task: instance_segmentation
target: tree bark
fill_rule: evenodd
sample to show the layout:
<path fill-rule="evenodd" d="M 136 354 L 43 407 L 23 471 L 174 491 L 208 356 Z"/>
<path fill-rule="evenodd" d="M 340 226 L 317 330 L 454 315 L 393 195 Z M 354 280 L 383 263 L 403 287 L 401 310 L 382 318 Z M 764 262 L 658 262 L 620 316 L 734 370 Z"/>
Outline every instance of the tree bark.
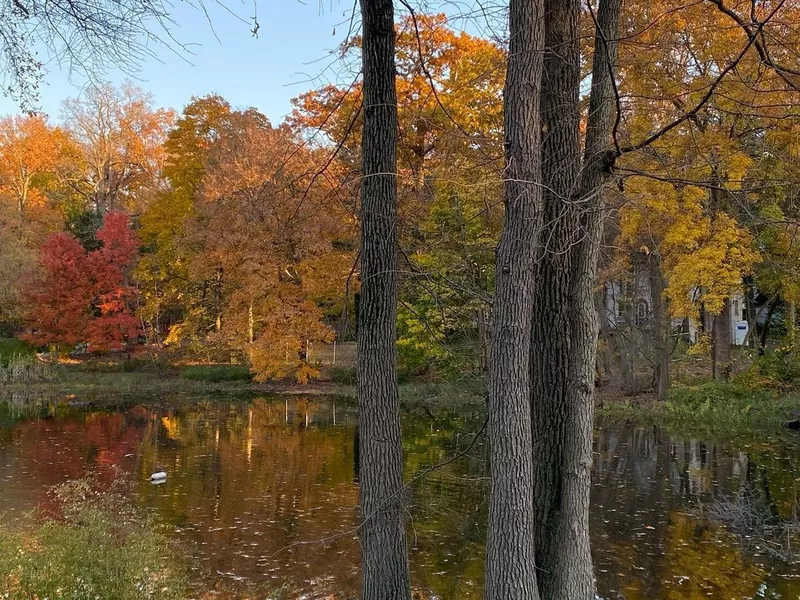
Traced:
<path fill-rule="evenodd" d="M 649 263 L 650 273 L 650 285 L 652 312 L 653 335 L 655 343 L 656 356 L 655 367 L 655 380 L 658 400 L 665 401 L 670 383 L 670 357 L 671 353 L 670 334 L 670 324 L 665 297 L 666 282 L 661 270 L 660 259 L 656 254 L 651 254 Z"/>
<path fill-rule="evenodd" d="M 540 251 L 533 311 L 531 365 L 531 407 L 534 463 L 535 547 L 539 591 L 542 599 L 585 598 L 592 586 L 591 560 L 588 567 L 588 589 L 584 591 L 587 568 L 574 562 L 573 539 L 569 532 L 572 508 L 563 503 L 565 454 L 577 406 L 571 405 L 569 374 L 572 359 L 573 315 L 570 298 L 574 281 L 574 250 L 581 237 L 578 205 L 575 201 L 581 161 L 579 133 L 580 105 L 579 0 L 545 0 L 545 47 L 542 84 L 542 168 L 544 224 L 540 237 Z"/>
<path fill-rule="evenodd" d="M 730 374 L 731 350 L 731 334 L 730 303 L 728 298 L 725 298 L 721 312 L 713 318 L 712 333 L 712 377 L 716 380 L 727 380 Z"/>
<path fill-rule="evenodd" d="M 794 345 L 797 336 L 796 334 L 797 330 L 796 325 L 796 305 L 794 300 L 787 300 L 786 305 L 786 316 L 787 338 L 790 344 Z"/>
<path fill-rule="evenodd" d="M 539 282 L 540 297 L 551 295 L 551 286 L 557 288 L 558 299 L 550 298 L 550 305 L 566 311 L 566 326 L 549 332 L 552 339 L 547 341 L 543 327 L 532 338 L 533 352 L 550 355 L 537 360 L 535 390 L 541 386 L 546 395 L 532 397 L 536 460 L 535 485 L 537 560 L 540 595 L 551 600 L 593 600 L 595 587 L 588 530 L 592 451 L 594 378 L 599 324 L 593 298 L 602 230 L 603 190 L 608 182 L 615 155 L 610 147 L 616 107 L 612 67 L 616 59 L 618 26 L 622 0 L 603 0 L 598 10 L 586 139 L 582 164 L 573 144 L 578 135 L 577 100 L 580 87 L 578 50 L 580 5 L 573 0 L 548 0 L 547 49 L 545 64 L 543 114 L 546 131 L 543 162 L 557 172 L 544 175 L 558 181 L 557 195 L 562 199 L 558 217 L 572 230 L 562 239 L 568 242 L 565 278 L 560 268 L 551 274 L 544 268 Z M 548 221 L 550 232 L 558 239 L 558 223 Z M 565 139 L 547 144 L 547 137 L 561 135 Z"/>
<path fill-rule="evenodd" d="M 505 140 L 505 221 L 496 254 L 496 277 L 492 321 L 492 343 L 489 362 L 489 421 L 491 480 L 486 556 L 486 578 L 485 599 L 490 600 L 535 600 L 539 598 L 534 561 L 533 467 L 530 408 L 530 350 L 536 240 L 542 222 L 540 144 L 540 95 L 543 42 L 543 0 L 509 0 L 509 50 L 504 98 Z"/>
<path fill-rule="evenodd" d="M 403 501 L 403 463 L 396 361 L 397 271 L 396 266 L 397 231 L 396 155 L 397 127 L 394 50 L 395 38 L 393 0 L 361 0 L 364 113 L 362 142 L 361 275 L 362 284 L 358 306 L 357 394 L 359 409 L 359 467 L 361 519 L 360 534 L 362 557 L 362 599 L 367 600 L 410 599 L 409 572 Z"/>

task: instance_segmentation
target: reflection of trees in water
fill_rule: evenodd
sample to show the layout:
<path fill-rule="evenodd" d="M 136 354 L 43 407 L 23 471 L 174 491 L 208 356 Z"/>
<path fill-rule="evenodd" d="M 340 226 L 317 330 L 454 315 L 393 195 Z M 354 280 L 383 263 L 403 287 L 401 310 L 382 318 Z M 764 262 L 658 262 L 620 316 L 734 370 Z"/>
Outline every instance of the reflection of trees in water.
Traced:
<path fill-rule="evenodd" d="M 152 487 L 143 482 L 139 492 L 194 543 L 206 569 L 277 582 L 288 580 L 299 589 L 315 595 L 359 588 L 358 549 L 355 537 L 357 488 L 353 480 L 356 455 L 354 409 L 337 405 L 334 428 L 334 401 L 298 400 L 257 400 L 249 404 L 218 404 L 190 406 L 164 412 L 152 419 L 143 440 L 141 475 L 148 473 L 148 464 L 162 463 L 170 473 L 169 486 Z M 482 577 L 481 541 L 486 519 L 484 486 L 464 486 L 465 481 L 484 473 L 484 457 L 464 459 L 429 477 L 424 486 L 413 486 L 410 498 L 417 544 L 412 556 L 415 585 L 423 589 L 434 589 L 440 598 L 467 598 L 479 596 Z M 432 428 L 430 423 L 414 420 L 404 430 L 409 474 L 440 461 L 468 442 L 470 427 L 462 421 L 443 422 Z M 177 449 L 168 445 L 178 439 Z"/>
<path fill-rule="evenodd" d="M 242 575 L 277 586 L 286 580 L 315 596 L 359 588 L 358 551 L 356 538 L 355 408 L 346 402 L 335 405 L 327 398 L 263 398 L 248 402 L 182 402 L 129 406 L 121 413 L 61 402 L 43 403 L 41 410 L 0 427 L 0 483 L 5 507 L 23 508 L 44 500 L 46 487 L 96 468 L 110 473 L 113 464 L 136 476 L 138 496 L 178 529 L 196 552 L 198 567 L 218 578 L 217 571 Z M 780 578 L 781 568 L 764 557 L 752 558 L 741 551 L 735 538 L 719 528 L 701 524 L 689 508 L 714 496 L 735 494 L 743 484 L 751 487 L 784 519 L 796 505 L 800 461 L 795 446 L 776 442 L 735 447 L 699 440 L 672 438 L 656 428 L 621 427 L 599 430 L 596 438 L 591 530 L 599 590 L 604 597 L 647 598 L 748 597 L 763 583 L 774 598 L 798 596 L 796 579 Z M 444 599 L 478 598 L 482 595 L 483 550 L 486 522 L 486 453 L 483 441 L 468 455 L 409 488 L 412 579 L 416 587 Z M 407 479 L 465 448 L 479 425 L 480 415 L 410 414 L 403 417 Z M 170 474 L 165 485 L 152 486 L 145 480 L 157 463 Z"/>
<path fill-rule="evenodd" d="M 793 581 L 779 576 L 785 567 L 762 557 L 752 557 L 743 552 L 736 537 L 719 527 L 704 523 L 696 518 L 692 509 L 698 502 L 708 502 L 712 497 L 732 494 L 754 477 L 775 491 L 772 481 L 785 481 L 785 461 L 792 454 L 793 469 L 797 468 L 798 458 L 791 445 L 764 445 L 764 453 L 752 447 L 745 453 L 720 444 L 700 440 L 672 438 L 659 429 L 624 426 L 598 430 L 596 438 L 591 523 L 591 530 L 599 594 L 614 598 L 619 592 L 626 598 L 735 598 L 754 597 L 759 589 L 769 592 L 766 597 L 795 597 L 799 591 Z M 781 487 L 783 497 L 787 495 L 787 487 Z"/>
<path fill-rule="evenodd" d="M 195 543 L 207 569 L 259 579 L 289 580 L 305 589 L 357 589 L 358 579 L 353 567 L 357 550 L 352 534 L 335 538 L 329 544 L 309 543 L 353 528 L 357 491 L 352 482 L 352 424 L 340 415 L 341 426 L 325 430 L 319 425 L 327 423 L 328 404 L 300 399 L 276 402 L 256 400 L 251 403 L 192 405 L 170 411 L 160 419 L 159 427 L 150 430 L 144 440 L 143 465 L 159 461 L 168 469 L 170 486 L 150 487 L 144 482 L 139 490 L 149 505 L 157 507 L 162 516 L 179 527 Z M 179 448 L 163 447 L 166 437 L 179 431 Z M 164 416 L 179 423 L 168 430 L 164 425 Z"/>
<path fill-rule="evenodd" d="M 484 545 L 488 515 L 488 474 L 485 441 L 481 440 L 468 455 L 426 476 L 423 481 L 412 486 L 411 505 L 411 552 L 412 580 L 422 588 L 435 590 L 438 597 L 469 600 L 483 596 Z M 440 414 L 438 420 L 429 416 L 405 419 L 404 428 L 404 446 L 406 454 L 406 481 L 410 480 L 414 475 L 455 455 L 468 446 L 481 424 L 480 415 L 461 416 Z"/>

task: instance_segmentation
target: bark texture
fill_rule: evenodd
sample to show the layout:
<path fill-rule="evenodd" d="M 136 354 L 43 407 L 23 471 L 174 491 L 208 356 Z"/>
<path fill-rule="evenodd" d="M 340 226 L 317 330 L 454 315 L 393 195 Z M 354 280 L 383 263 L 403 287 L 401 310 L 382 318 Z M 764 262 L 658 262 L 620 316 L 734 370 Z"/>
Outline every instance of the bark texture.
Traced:
<path fill-rule="evenodd" d="M 541 98 L 542 122 L 542 168 L 544 219 L 540 240 L 541 255 L 539 260 L 534 303 L 531 361 L 531 400 L 534 466 L 534 500 L 536 515 L 536 556 L 540 596 L 547 599 L 586 597 L 580 590 L 585 587 L 586 567 L 575 562 L 575 537 L 570 534 L 574 497 L 563 498 L 565 455 L 577 407 L 571 400 L 569 375 L 574 357 L 572 344 L 574 319 L 570 296 L 573 291 L 575 252 L 581 236 L 579 206 L 576 202 L 581 160 L 579 133 L 580 107 L 579 0 L 545 0 L 545 48 Z M 591 588 L 591 562 L 588 563 L 588 583 Z"/>
<path fill-rule="evenodd" d="M 394 14 L 392 0 L 361 0 L 363 35 L 364 118 L 362 142 L 361 273 L 362 285 L 358 310 L 357 394 L 359 406 L 359 467 L 361 524 L 360 533 L 362 557 L 362 597 L 366 600 L 390 600 L 411 598 L 403 503 L 403 462 L 396 366 L 396 345 L 397 281 L 396 258 L 397 237 L 396 156 L 397 122 L 394 51 Z"/>
<path fill-rule="evenodd" d="M 504 98 L 506 164 L 504 198 L 506 211 L 504 225 L 496 255 L 496 278 L 492 323 L 492 344 L 489 363 L 489 424 L 491 471 L 491 484 L 486 556 L 486 580 L 485 597 L 489 600 L 538 600 L 534 558 L 533 463 L 529 393 L 530 373 L 529 366 L 536 237 L 541 225 L 540 98 L 543 41 L 542 0 L 509 0 L 509 54 Z"/>
<path fill-rule="evenodd" d="M 594 381 L 599 323 L 594 301 L 594 290 L 603 220 L 603 191 L 609 180 L 614 156 L 611 143 L 616 111 L 612 66 L 616 59 L 616 40 L 622 0 L 602 0 L 598 11 L 589 112 L 583 161 L 577 148 L 578 124 L 576 115 L 580 85 L 578 52 L 580 4 L 572 0 L 548 0 L 545 71 L 543 83 L 544 180 L 551 185 L 552 202 L 541 240 L 557 240 L 555 252 L 544 252 L 537 294 L 537 323 L 534 327 L 531 370 L 534 381 L 531 398 L 536 467 L 534 484 L 536 513 L 537 567 L 540 595 L 549 600 L 593 600 L 595 587 L 588 530 L 592 441 Z M 548 310 L 556 310 L 559 326 L 548 331 L 544 326 Z"/>

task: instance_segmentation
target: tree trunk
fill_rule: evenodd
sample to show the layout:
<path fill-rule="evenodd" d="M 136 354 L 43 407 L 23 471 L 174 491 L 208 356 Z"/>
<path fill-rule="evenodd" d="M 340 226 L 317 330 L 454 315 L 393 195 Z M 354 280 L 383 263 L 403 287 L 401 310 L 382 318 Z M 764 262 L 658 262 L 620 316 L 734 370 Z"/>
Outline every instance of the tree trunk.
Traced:
<path fill-rule="evenodd" d="M 248 341 L 251 345 L 254 341 L 254 322 L 253 305 L 251 300 L 248 306 Z"/>
<path fill-rule="evenodd" d="M 797 336 L 796 334 L 797 330 L 796 325 L 796 303 L 792 300 L 787 300 L 786 305 L 786 316 L 787 338 L 790 344 L 794 345 Z"/>
<path fill-rule="evenodd" d="M 725 298 L 721 312 L 713 318 L 712 335 L 712 378 L 718 380 L 728 380 L 730 373 L 731 351 L 731 333 L 730 304 L 729 299 Z"/>
<path fill-rule="evenodd" d="M 650 286 L 652 310 L 653 335 L 655 343 L 656 356 L 655 367 L 655 380 L 658 400 L 665 401 L 670 383 L 670 357 L 671 353 L 670 326 L 665 296 L 666 282 L 661 271 L 660 259 L 656 254 L 651 254 L 649 266 L 650 270 Z"/>
<path fill-rule="evenodd" d="M 221 266 L 216 268 L 214 286 L 214 299 L 215 321 L 215 330 L 218 334 L 221 330 L 222 322 L 222 297 L 223 275 L 223 269 Z"/>
<path fill-rule="evenodd" d="M 780 302 L 780 295 L 775 295 L 769 302 L 768 307 L 763 326 L 761 327 L 760 338 L 759 355 L 765 355 L 766 344 L 771 324 L 771 320 L 775 310 Z"/>
<path fill-rule="evenodd" d="M 587 598 L 592 587 L 591 566 L 575 563 L 574 538 L 569 532 L 572 507 L 565 505 L 572 499 L 563 498 L 567 439 L 574 424 L 576 406 L 570 404 L 570 364 L 572 360 L 573 315 L 570 298 L 573 287 L 573 248 L 580 242 L 579 206 L 574 202 L 581 160 L 579 133 L 580 107 L 579 0 L 545 0 L 545 49 L 542 83 L 542 167 L 544 226 L 540 236 L 541 255 L 537 271 L 532 330 L 531 373 L 531 405 L 534 465 L 535 549 L 540 597 L 549 599 Z"/>
<path fill-rule="evenodd" d="M 411 598 L 403 501 L 403 463 L 396 361 L 397 276 L 396 263 L 397 233 L 396 156 L 397 122 L 394 51 L 394 14 L 392 0 L 361 0 L 364 113 L 362 144 L 361 271 L 362 286 L 358 310 L 357 394 L 359 409 L 360 497 L 361 519 L 360 535 L 362 556 L 362 599 L 367 600 L 390 600 Z"/>
<path fill-rule="evenodd" d="M 548 0 L 547 44 L 544 84 L 544 126 L 553 143 L 543 145 L 543 164 L 550 165 L 559 173 L 545 176 L 560 182 L 556 192 L 563 206 L 558 214 L 572 229 L 567 250 L 569 258 L 567 276 L 550 282 L 551 274 L 543 268 L 538 288 L 551 296 L 551 285 L 559 290 L 560 299 L 550 299 L 551 307 L 558 303 L 567 311 L 567 327 L 551 330 L 551 348 L 544 347 L 543 329 L 533 340 L 533 352 L 558 357 L 541 359 L 535 390 L 542 384 L 551 392 L 545 397 L 532 399 L 537 467 L 535 485 L 537 560 L 540 594 L 549 600 L 592 600 L 595 596 L 588 526 L 592 453 L 594 375 L 599 324 L 593 298 L 602 230 L 603 191 L 610 177 L 614 154 L 610 147 L 616 106 L 611 67 L 616 59 L 616 40 L 622 0 L 603 0 L 600 5 L 593 63 L 589 116 L 583 162 L 579 178 L 571 175 L 581 162 L 573 144 L 578 135 L 577 100 L 580 87 L 578 50 L 580 5 L 573 0 Z M 552 223 L 550 233 L 558 239 L 558 224 Z M 553 368 L 547 372 L 540 367 L 548 361 Z M 566 189 L 568 178 L 574 182 Z M 563 136 L 561 143 L 554 137 Z"/>
<path fill-rule="evenodd" d="M 489 362 L 489 422 L 491 481 L 486 556 L 486 578 L 485 599 L 490 600 L 535 600 L 539 598 L 534 561 L 533 465 L 530 394 L 530 350 L 536 241 L 542 222 L 540 144 L 540 95 L 543 43 L 543 0 L 509 0 L 509 50 L 504 98 L 505 120 L 505 221 L 496 254 L 496 277 L 492 321 L 492 343 Z"/>

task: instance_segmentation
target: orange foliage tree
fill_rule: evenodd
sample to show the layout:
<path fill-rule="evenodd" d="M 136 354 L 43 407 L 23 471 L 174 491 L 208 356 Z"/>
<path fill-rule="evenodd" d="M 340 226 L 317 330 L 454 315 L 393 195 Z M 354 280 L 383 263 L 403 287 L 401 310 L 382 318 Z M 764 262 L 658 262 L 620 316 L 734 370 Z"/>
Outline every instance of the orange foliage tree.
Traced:
<path fill-rule="evenodd" d="M 326 154 L 309 151 L 287 126 L 273 127 L 264 116 L 253 110 L 232 114 L 230 124 L 210 150 L 191 216 L 186 223 L 181 242 L 195 251 L 188 264 L 191 280 L 209 282 L 212 337 L 229 348 L 246 351 L 259 378 L 277 377 L 300 368 L 298 377 L 304 379 L 309 371 L 299 351 L 306 339 L 324 341 L 332 339 L 332 331 L 323 321 L 323 306 L 331 297 L 331 290 L 343 289 L 352 261 L 353 218 L 343 204 L 343 190 L 337 185 L 336 166 L 325 165 Z"/>
<path fill-rule="evenodd" d="M 49 126 L 43 116 L 17 116 L 0 119 L 0 195 L 12 201 L 20 220 L 24 222 L 37 216 L 30 213 L 41 212 L 48 203 L 46 192 L 52 186 L 57 175 L 67 161 L 71 146 L 67 133 L 61 128 Z"/>
<path fill-rule="evenodd" d="M 399 237 L 403 252 L 399 316 L 400 358 L 403 368 L 409 371 L 483 369 L 488 341 L 489 298 L 493 284 L 493 257 L 502 218 L 502 92 L 505 75 L 505 51 L 496 43 L 454 29 L 443 14 L 404 16 L 396 25 L 396 52 L 398 119 L 398 175 Z M 328 86 L 303 94 L 294 100 L 295 109 L 289 121 L 322 147 L 335 148 L 342 163 L 354 174 L 360 165 L 362 90 L 360 81 L 348 86 Z M 355 59 L 360 53 L 360 38 L 353 38 L 341 48 L 345 60 Z"/>

